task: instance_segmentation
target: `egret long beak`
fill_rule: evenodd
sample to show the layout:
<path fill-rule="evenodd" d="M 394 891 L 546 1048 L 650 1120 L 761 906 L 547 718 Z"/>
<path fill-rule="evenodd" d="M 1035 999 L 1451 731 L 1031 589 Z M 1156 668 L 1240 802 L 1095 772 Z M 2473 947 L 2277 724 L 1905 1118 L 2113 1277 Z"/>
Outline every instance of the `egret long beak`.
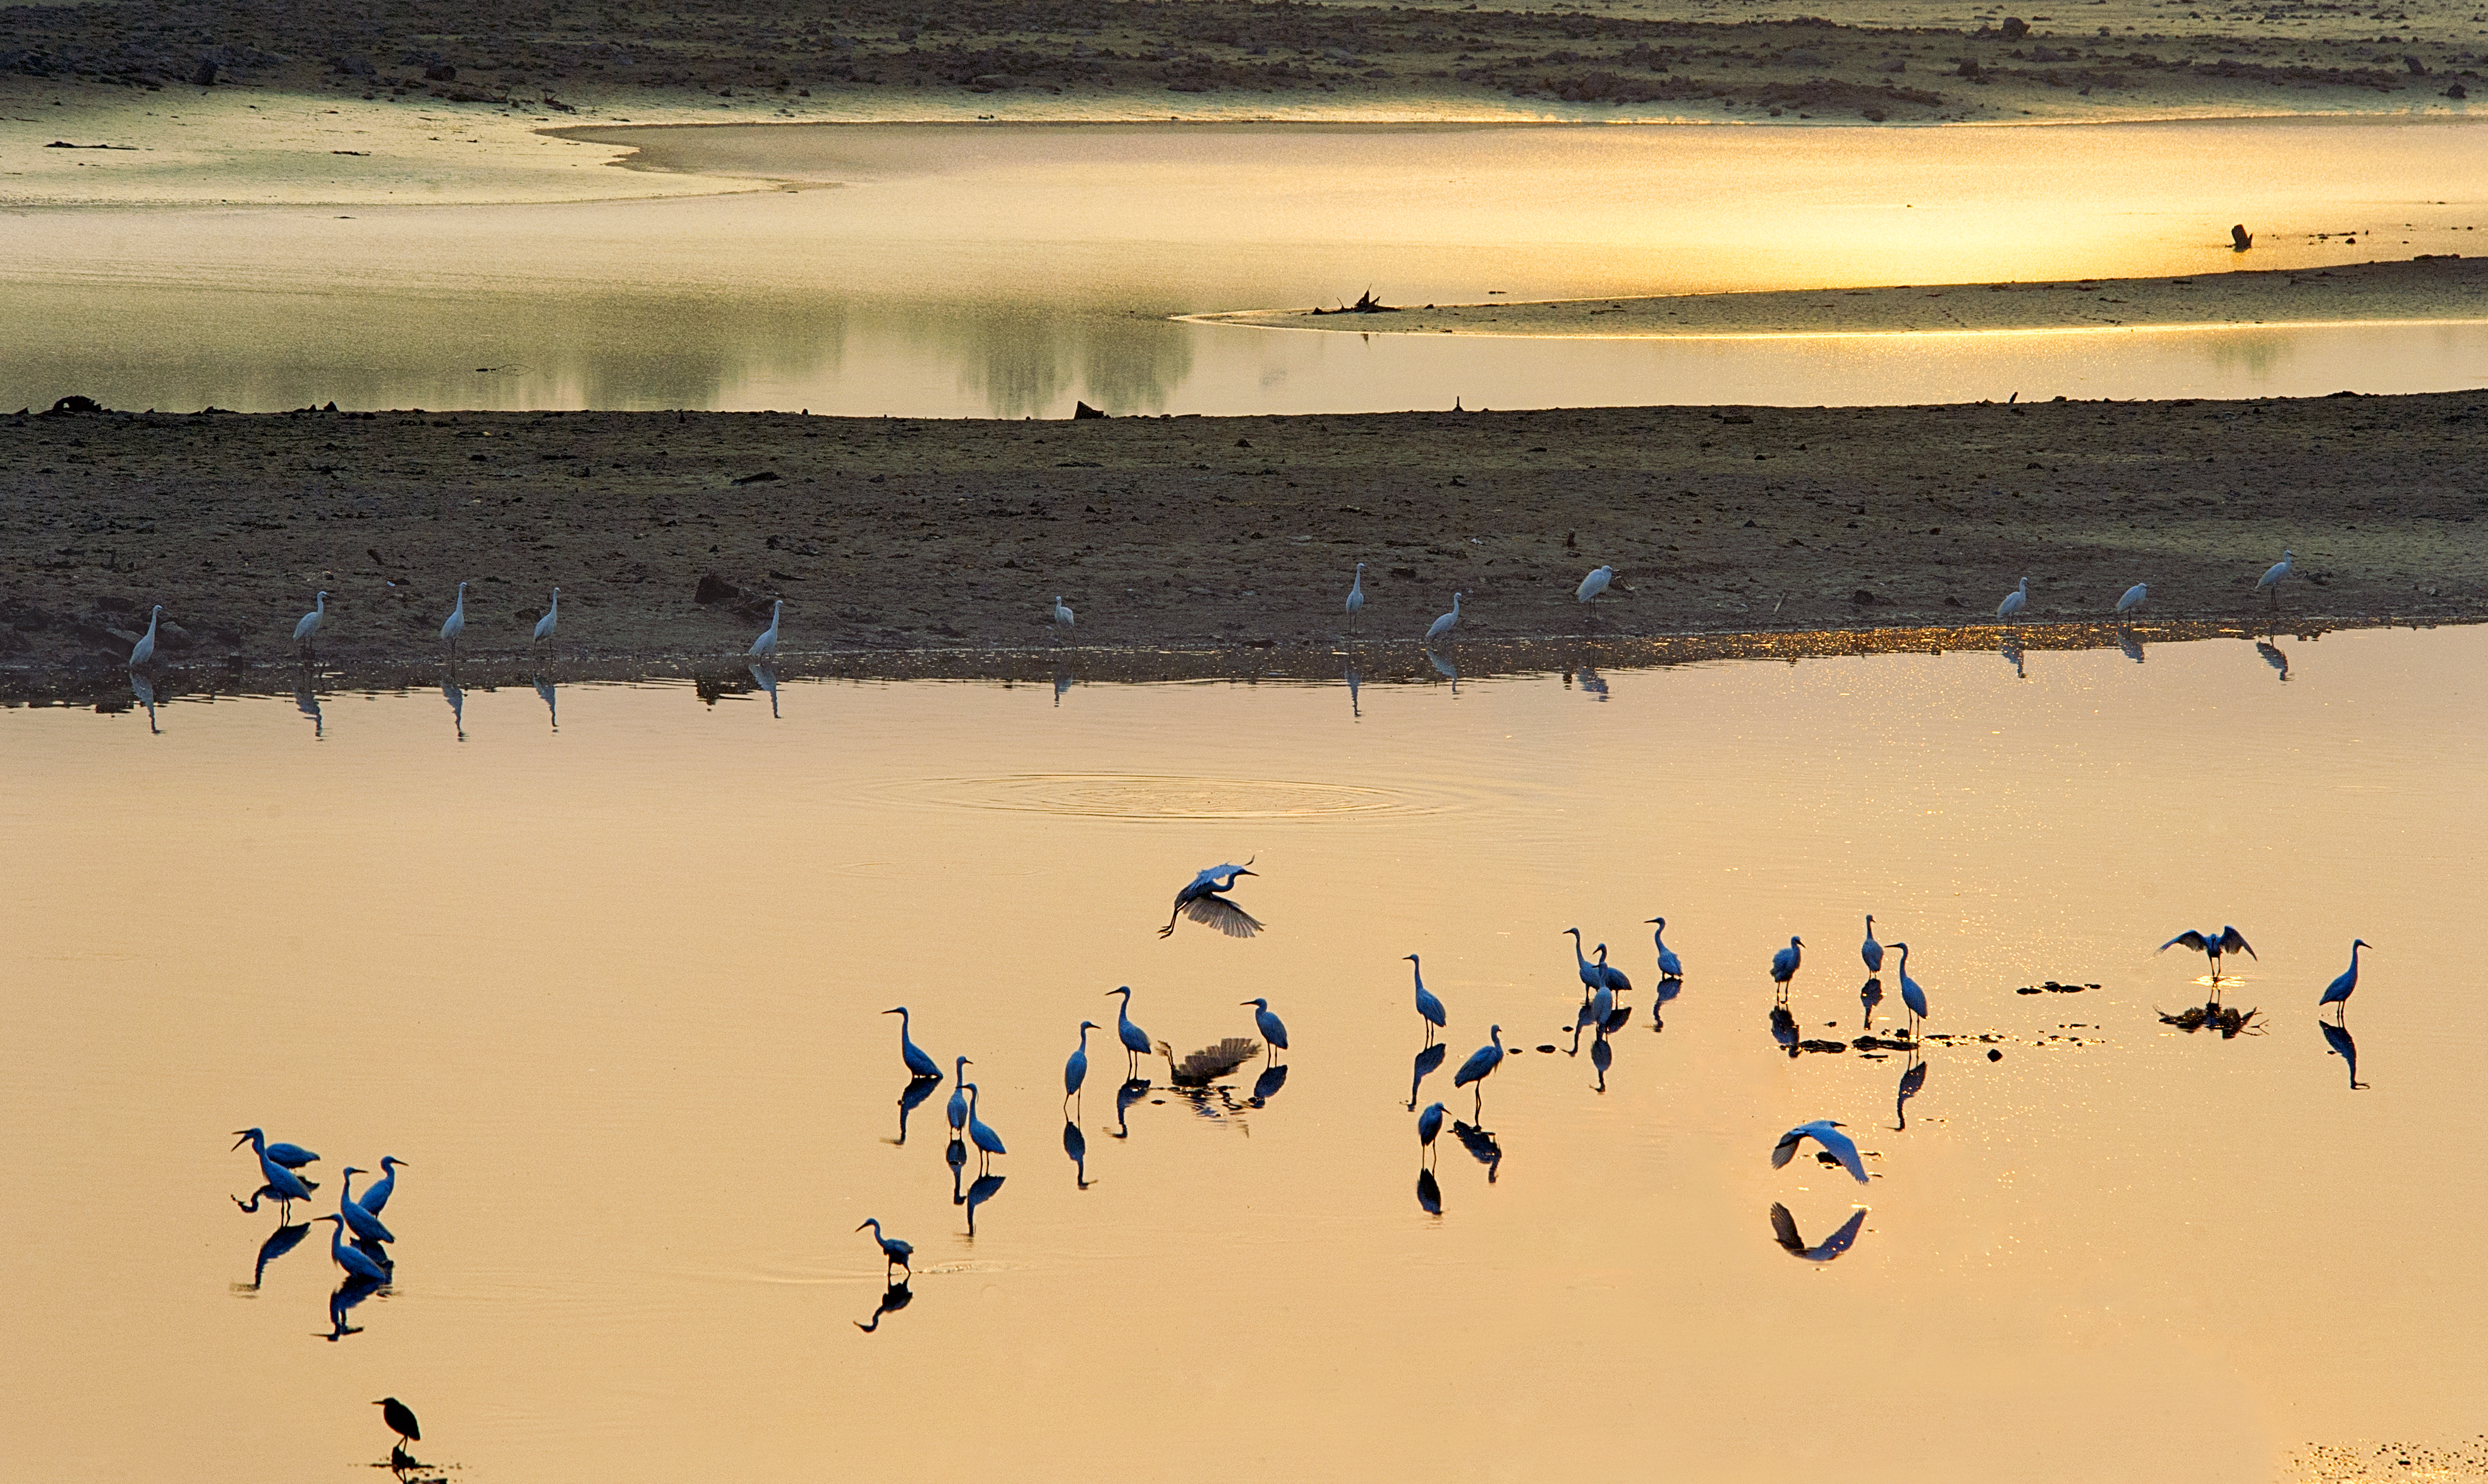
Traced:
<path fill-rule="evenodd" d="M 883 1011 L 883 1014 L 903 1013 L 903 1007 L 893 1007 L 893 1008 Z"/>
<path fill-rule="evenodd" d="M 860 1225 L 855 1229 L 860 1231 L 867 1228 L 872 1223 L 868 1220 L 858 1224 Z"/>
<path fill-rule="evenodd" d="M 1247 875 L 1258 875 L 1258 873 L 1246 868 L 1239 868 L 1234 874 L 1238 876 Z"/>
<path fill-rule="evenodd" d="M 235 1131 L 239 1135 L 236 1145 L 231 1147 L 238 1149 L 249 1140 L 249 1131 Z"/>

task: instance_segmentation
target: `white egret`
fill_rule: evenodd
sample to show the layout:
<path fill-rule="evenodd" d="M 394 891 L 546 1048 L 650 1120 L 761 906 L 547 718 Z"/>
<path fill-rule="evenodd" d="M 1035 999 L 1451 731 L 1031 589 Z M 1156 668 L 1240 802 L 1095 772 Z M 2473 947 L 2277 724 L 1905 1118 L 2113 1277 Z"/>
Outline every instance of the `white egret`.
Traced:
<path fill-rule="evenodd" d="M 1450 632 L 1460 618 L 1460 603 L 1465 593 L 1456 592 L 1452 610 L 1436 619 L 1426 632 L 1425 641 L 1428 645 Z"/>
<path fill-rule="evenodd" d="M 1426 989 L 1422 981 L 1422 966 L 1417 954 L 1404 956 L 1412 965 L 1416 1011 L 1428 1027 L 1427 1034 L 1428 1044 L 1432 1044 L 1434 1030 L 1447 1025 L 1446 1010 L 1440 999 Z"/>
<path fill-rule="evenodd" d="M 2029 578 L 2025 576 L 2021 579 L 2018 589 L 2003 599 L 1996 609 L 1996 615 L 2001 620 L 2010 620 L 2018 616 L 2027 604 Z"/>
<path fill-rule="evenodd" d="M 1793 936 L 1789 947 L 1775 952 L 1771 958 L 1770 974 L 1775 984 L 1785 987 L 1789 985 L 1800 966 L 1802 943 L 1799 938 Z"/>
<path fill-rule="evenodd" d="M 1869 1179 L 1853 1140 L 1840 1131 L 1845 1125 L 1829 1120 L 1817 1120 L 1799 1125 L 1783 1134 L 1773 1149 L 1771 1162 L 1776 1169 L 1787 1164 L 1804 1139 L 1812 1137 L 1842 1165 L 1859 1184 L 1867 1184 Z"/>
<path fill-rule="evenodd" d="M 548 611 L 539 619 L 533 630 L 533 639 L 539 642 L 552 635 L 557 624 L 559 588 L 552 588 Z"/>
<path fill-rule="evenodd" d="M 2284 548 L 2282 560 L 2269 568 L 2257 581 L 2258 590 L 2271 590 L 2276 603 L 2277 596 L 2277 586 L 2292 574 L 2294 563 L 2294 551 Z"/>
<path fill-rule="evenodd" d="M 1073 610 L 1064 603 L 1061 595 L 1056 595 L 1049 616 L 1052 623 L 1060 629 L 1068 629 L 1074 627 L 1076 618 Z"/>
<path fill-rule="evenodd" d="M 458 585 L 456 603 L 451 614 L 445 619 L 439 630 L 439 637 L 454 649 L 466 627 L 464 607 L 467 582 L 462 580 Z"/>
<path fill-rule="evenodd" d="M 1645 920 L 1654 926 L 1654 942 L 1657 957 L 1657 964 L 1662 979 L 1681 979 L 1682 975 L 1681 961 L 1676 953 L 1664 944 L 1663 936 L 1666 920 L 1663 916 Z"/>
<path fill-rule="evenodd" d="M 326 595 L 324 589 L 318 593 L 315 600 L 315 609 L 301 618 L 294 630 L 293 639 L 298 648 L 308 644 L 321 627 L 325 617 L 325 602 Z"/>
<path fill-rule="evenodd" d="M 1575 940 L 1576 971 L 1585 994 L 1594 992 L 1605 982 L 1599 966 L 1592 962 L 1582 951 L 1582 936 L 1578 927 L 1565 929 L 1560 936 L 1570 935 Z"/>
<path fill-rule="evenodd" d="M 1442 1128 L 1445 1115 L 1444 1105 L 1438 1101 L 1430 1104 L 1419 1113 L 1416 1126 L 1422 1148 L 1430 1152 Z"/>
<path fill-rule="evenodd" d="M 343 1215 L 331 1214 L 312 1218 L 335 1223 L 332 1239 L 331 1252 L 332 1260 L 352 1276 L 382 1284 L 388 1283 L 390 1276 L 389 1273 L 371 1257 L 347 1243 L 345 1235 L 346 1223 Z"/>
<path fill-rule="evenodd" d="M 881 1013 L 900 1015 L 902 1021 L 901 1037 L 902 1059 L 911 1077 L 918 1079 L 940 1079 L 941 1074 L 937 1062 L 913 1043 L 910 1032 L 910 1016 L 907 1007 L 899 1006 Z"/>
<path fill-rule="evenodd" d="M 382 1221 L 353 1196 L 350 1184 L 353 1175 L 368 1172 L 354 1166 L 347 1166 L 342 1172 L 340 1214 L 346 1225 L 358 1237 L 366 1241 L 380 1243 L 393 1243 L 397 1240 Z"/>
<path fill-rule="evenodd" d="M 1576 602 L 1587 603 L 1606 590 L 1612 581 L 1614 572 L 1611 566 L 1603 565 L 1588 573 L 1576 590 Z"/>
<path fill-rule="evenodd" d="M 156 605 L 152 611 L 150 624 L 146 631 L 134 644 L 127 662 L 130 666 L 141 666 L 151 661 L 156 651 L 158 626 L 162 605 Z"/>
<path fill-rule="evenodd" d="M 885 1280 L 889 1268 L 895 1267 L 912 1274 L 911 1261 L 913 1249 L 911 1243 L 885 1235 L 878 1218 L 868 1218 L 855 1229 L 859 1231 L 870 1228 L 885 1257 L 886 1264 Z"/>
<path fill-rule="evenodd" d="M 317 1153 L 288 1142 L 268 1143 L 261 1129 L 253 1128 L 235 1132 L 239 1140 L 234 1148 L 239 1149 L 242 1143 L 249 1143 L 264 1160 L 289 1169 L 298 1169 L 321 1159 Z"/>
<path fill-rule="evenodd" d="M 356 1203 L 373 1216 L 380 1215 L 393 1193 L 397 1166 L 407 1162 L 394 1157 L 384 1157 L 380 1162 L 383 1177 L 369 1187 Z"/>
<path fill-rule="evenodd" d="M 1477 1083 L 1476 1106 L 1482 1109 L 1482 1090 L 1484 1080 L 1497 1070 L 1506 1054 L 1500 1039 L 1500 1025 L 1490 1026 L 1490 1044 L 1478 1050 L 1455 1072 L 1454 1088 Z"/>
<path fill-rule="evenodd" d="M 1629 992 L 1631 988 L 1628 977 L 1619 968 L 1610 966 L 1607 961 L 1607 945 L 1600 943 L 1596 948 L 1597 958 L 1595 966 L 1603 988 L 1618 994 Z"/>
<path fill-rule="evenodd" d="M 1249 870 L 1250 859 L 1243 867 L 1227 862 L 1199 872 L 1176 895 L 1168 924 L 1159 931 L 1161 938 L 1172 935 L 1179 918 L 1186 916 L 1233 938 L 1250 938 L 1261 930 L 1262 924 L 1220 893 L 1230 891 L 1239 876 L 1258 874 Z"/>
<path fill-rule="evenodd" d="M 953 1074 L 953 1090 L 947 1104 L 946 1114 L 954 1143 L 963 1136 L 968 1111 L 968 1104 L 964 1072 L 965 1066 L 973 1064 L 970 1058 L 960 1055 L 955 1058 Z"/>
<path fill-rule="evenodd" d="M 1897 970 L 1902 1000 L 1911 1018 L 1910 1032 L 1912 1041 L 1917 1039 L 1919 1028 L 1928 1012 L 1928 1002 L 1923 989 L 1906 972 L 1909 948 L 1906 942 L 1899 942 L 1892 945 L 1900 956 Z"/>
<path fill-rule="evenodd" d="M 1870 974 L 1880 973 L 1884 956 L 1883 946 L 1876 940 L 1873 931 L 1875 918 L 1870 912 L 1866 917 L 1865 937 L 1861 946 L 1861 958 Z"/>
<path fill-rule="evenodd" d="M 773 601 L 772 624 L 753 640 L 748 652 L 749 657 L 773 657 L 778 641 L 780 620 L 783 604 L 782 600 Z"/>
<path fill-rule="evenodd" d="M 990 1127 L 983 1123 L 977 1113 L 979 1091 L 975 1083 L 968 1083 L 969 1102 L 968 1128 L 971 1140 L 980 1152 L 980 1173 L 989 1166 L 990 1156 L 1007 1153 L 1004 1143 Z"/>
<path fill-rule="evenodd" d="M 2146 583 L 2136 583 L 2126 591 L 2120 598 L 2115 606 L 2115 612 L 2121 616 L 2137 607 L 2145 601 L 2148 595 L 2148 588 Z"/>
<path fill-rule="evenodd" d="M 1344 600 L 1344 611 L 1350 618 L 1359 613 L 1367 601 L 1362 589 L 1362 576 L 1366 564 L 1360 561 L 1356 566 L 1350 591 Z"/>
<path fill-rule="evenodd" d="M 2350 967 L 2331 983 L 2319 1000 L 2319 1010 L 2325 1003 L 2340 1006 L 2336 1017 L 2345 1021 L 2347 1001 L 2357 987 L 2360 968 L 2359 953 L 2361 949 L 2369 946 L 2361 939 L 2354 939 Z"/>
<path fill-rule="evenodd" d="M 1088 1063 L 1086 1042 L 1087 1033 L 1096 1027 L 1093 1022 L 1085 1020 L 1080 1023 L 1078 1046 L 1067 1060 L 1064 1069 L 1064 1097 L 1066 1102 L 1079 1093 L 1085 1083 Z"/>
<path fill-rule="evenodd" d="M 1132 1022 L 1128 1014 L 1132 991 L 1127 985 L 1108 993 L 1106 997 L 1122 996 L 1118 1009 L 1117 1039 L 1129 1054 L 1127 1078 L 1137 1078 L 1139 1058 L 1153 1051 L 1156 1046 L 1144 1030 Z"/>
<path fill-rule="evenodd" d="M 2257 957 L 2251 947 L 2234 926 L 2225 926 L 2217 933 L 2190 930 L 2160 945 L 2159 952 L 2165 952 L 2168 948 L 2181 945 L 2206 954 L 2211 966 L 2212 981 L 2216 986 L 2220 978 L 2220 963 L 2223 957 L 2242 951 L 2251 958 Z"/>
<path fill-rule="evenodd" d="M 1255 1022 L 1262 1037 L 1272 1050 L 1275 1057 L 1275 1051 L 1288 1049 L 1287 1032 L 1281 1019 L 1269 1010 L 1266 997 L 1257 997 L 1238 1003 L 1254 1007 L 1256 1011 Z"/>

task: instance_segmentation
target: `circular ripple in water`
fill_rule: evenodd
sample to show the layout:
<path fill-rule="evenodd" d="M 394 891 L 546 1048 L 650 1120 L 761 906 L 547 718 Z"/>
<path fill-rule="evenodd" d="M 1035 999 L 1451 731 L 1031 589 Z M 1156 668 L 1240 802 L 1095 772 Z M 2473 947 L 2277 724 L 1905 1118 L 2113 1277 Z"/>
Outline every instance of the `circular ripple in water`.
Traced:
<path fill-rule="evenodd" d="M 1428 806 L 1388 789 L 1300 781 L 1114 774 L 1018 774 L 924 780 L 908 791 L 925 801 L 960 807 L 1142 821 L 1314 819 L 1428 812 Z"/>

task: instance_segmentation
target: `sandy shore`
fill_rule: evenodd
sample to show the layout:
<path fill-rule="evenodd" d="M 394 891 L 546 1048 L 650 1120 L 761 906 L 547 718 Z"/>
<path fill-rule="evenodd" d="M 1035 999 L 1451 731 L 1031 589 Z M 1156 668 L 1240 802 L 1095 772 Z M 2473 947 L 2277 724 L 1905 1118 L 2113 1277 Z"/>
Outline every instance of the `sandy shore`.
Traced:
<path fill-rule="evenodd" d="M 1533 302 L 1429 305 L 1369 313 L 1318 309 L 1249 312 L 1197 317 L 1214 322 L 1355 332 L 1617 338 L 2022 330 L 2229 324 L 2238 325 L 2488 318 L 2488 258 L 2427 258 L 2419 261 L 2377 262 L 2319 269 L 2230 271 L 2175 278 L 1919 286 Z"/>
<path fill-rule="evenodd" d="M 2100 625 L 2131 582 L 2152 584 L 2139 623 L 2236 629 L 2268 611 L 2253 581 L 2288 546 L 2300 573 L 2280 594 L 2280 627 L 2487 617 L 2488 393 L 2307 401 L 1804 409 L 1625 408 L 1511 413 L 944 423 L 700 413 L 127 415 L 0 418 L 0 663 L 18 695 L 112 678 L 153 603 L 166 605 L 165 664 L 198 673 L 292 664 L 291 630 L 318 588 L 331 594 L 320 659 L 351 672 L 432 664 L 458 580 L 468 580 L 471 659 L 588 673 L 740 653 L 782 597 L 787 661 L 920 667 L 920 658 L 1048 649 L 1053 596 L 1074 606 L 1084 653 L 1329 651 L 1345 638 L 1392 641 L 1411 665 L 1424 629 L 1464 590 L 1461 646 L 1591 634 L 1611 638 L 1781 630 L 1950 629 L 1986 645 L 1995 602 L 2027 574 L 2033 624 Z M 527 636 L 553 585 L 564 590 L 557 641 L 538 649 Z M 1607 563 L 1618 582 L 1591 611 L 1571 596 L 1584 572 Z M 1352 630 L 1340 603 L 1360 560 L 1371 601 Z"/>

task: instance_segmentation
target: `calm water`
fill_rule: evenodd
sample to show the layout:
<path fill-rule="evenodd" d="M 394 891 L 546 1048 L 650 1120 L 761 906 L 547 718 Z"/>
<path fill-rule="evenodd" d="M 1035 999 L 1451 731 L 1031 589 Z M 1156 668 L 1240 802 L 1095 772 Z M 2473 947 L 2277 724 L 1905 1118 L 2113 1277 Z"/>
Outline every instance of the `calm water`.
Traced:
<path fill-rule="evenodd" d="M 120 406 L 719 407 L 934 416 L 1064 416 L 1079 399 L 1117 411 L 1245 413 L 1676 403 L 1847 404 L 2070 397 L 2239 396 L 2442 390 L 2488 382 L 2488 323 L 1649 344 L 1344 335 L 1172 322 L 1184 313 L 1347 301 L 1369 287 L 1400 304 L 1885 284 L 2215 272 L 2488 250 L 2488 154 L 2479 124 L 2331 120 L 2003 128 L 1186 126 L 806 126 L 593 131 L 635 141 L 678 166 L 766 178 L 792 189 L 687 200 L 514 207 L 39 210 L 0 216 L 0 406 L 80 392 Z M 2226 246 L 2230 222 L 2252 224 L 2261 245 L 2241 261 Z"/>
<path fill-rule="evenodd" d="M 2276 1456 L 2319 1440 L 2452 1440 L 2476 1432 L 2488 1312 L 2465 1238 L 2488 1214 L 2455 1129 L 2474 1115 L 2488 1010 L 2449 957 L 2479 916 L 2475 836 L 2488 816 L 2488 629 L 2276 639 L 2288 675 L 2241 640 L 2076 654 L 1895 656 L 1412 686 L 793 685 L 708 707 L 687 687 L 585 686 L 534 690 L 321 697 L 319 721 L 284 698 L 94 713 L 0 712 L 0 819 L 10 862 L 0 1042 L 5 1471 L 17 1478 L 343 1478 L 387 1451 L 371 1398 L 405 1397 L 423 1418 L 421 1456 L 468 1480 L 1082 1477 L 1199 1457 L 1293 1478 L 1527 1477 L 1668 1470 L 1705 1478 L 2270 1478 Z M 342 1166 L 397 1155 L 395 1286 L 332 1318 L 326 1225 L 253 1273 L 277 1219 L 235 1210 L 258 1178 L 226 1131 L 255 1124 L 321 1152 L 322 1210 Z M 1111 1022 L 1118 984 L 1147 1030 L 1184 1050 L 1253 1030 L 1239 998 L 1268 995 L 1293 1033 L 1286 1078 L 1255 1098 L 1258 1063 L 1202 1094 L 1153 1085 L 1118 1108 L 1119 1052 L 1099 1038 L 1069 1160 L 1058 1078 L 1081 1018 Z M 1810 945 L 1790 1002 L 1804 1038 L 1857 1036 L 1864 911 L 1934 1000 L 1921 1081 L 1895 1127 L 1908 1056 L 1781 1049 L 1765 965 L 1792 932 Z M 1523 1048 L 1486 1086 L 1475 1151 L 1445 1131 L 1427 1211 L 1408 1087 L 1421 1038 L 1402 954 L 1449 1005 L 1452 1066 L 1499 1024 Z M 974 1056 L 982 1114 L 1010 1146 L 973 1212 L 944 1156 L 943 1086 L 901 1125 L 894 1003 L 936 1056 Z M 2229 922 L 2257 948 L 2224 997 L 2260 1015 L 2233 1041 L 2161 1022 L 2205 996 L 2203 961 L 2151 949 L 2181 928 Z M 1251 856 L 1237 898 L 1269 925 L 1255 941 L 1154 930 L 1194 868 Z M 1604 1076 L 1573 1045 L 1576 924 L 1634 979 Z M 1767 1158 L 1781 1130 L 1827 1116 L 1856 1131 L 1873 1181 Z M 2352 1009 L 2359 1090 L 2314 1014 L 2355 934 L 2381 945 Z M 917 1245 L 911 1302 L 863 1333 L 884 1290 L 865 1217 Z M 1689 972 L 1654 1028 L 1647 917 L 1663 914 Z M 1866 1207 L 1853 1246 L 1828 1264 L 1796 1260 L 1774 1240 L 1774 1203 L 1816 1244 Z M 1417 1094 L 1469 1115 L 1445 1068 Z"/>

